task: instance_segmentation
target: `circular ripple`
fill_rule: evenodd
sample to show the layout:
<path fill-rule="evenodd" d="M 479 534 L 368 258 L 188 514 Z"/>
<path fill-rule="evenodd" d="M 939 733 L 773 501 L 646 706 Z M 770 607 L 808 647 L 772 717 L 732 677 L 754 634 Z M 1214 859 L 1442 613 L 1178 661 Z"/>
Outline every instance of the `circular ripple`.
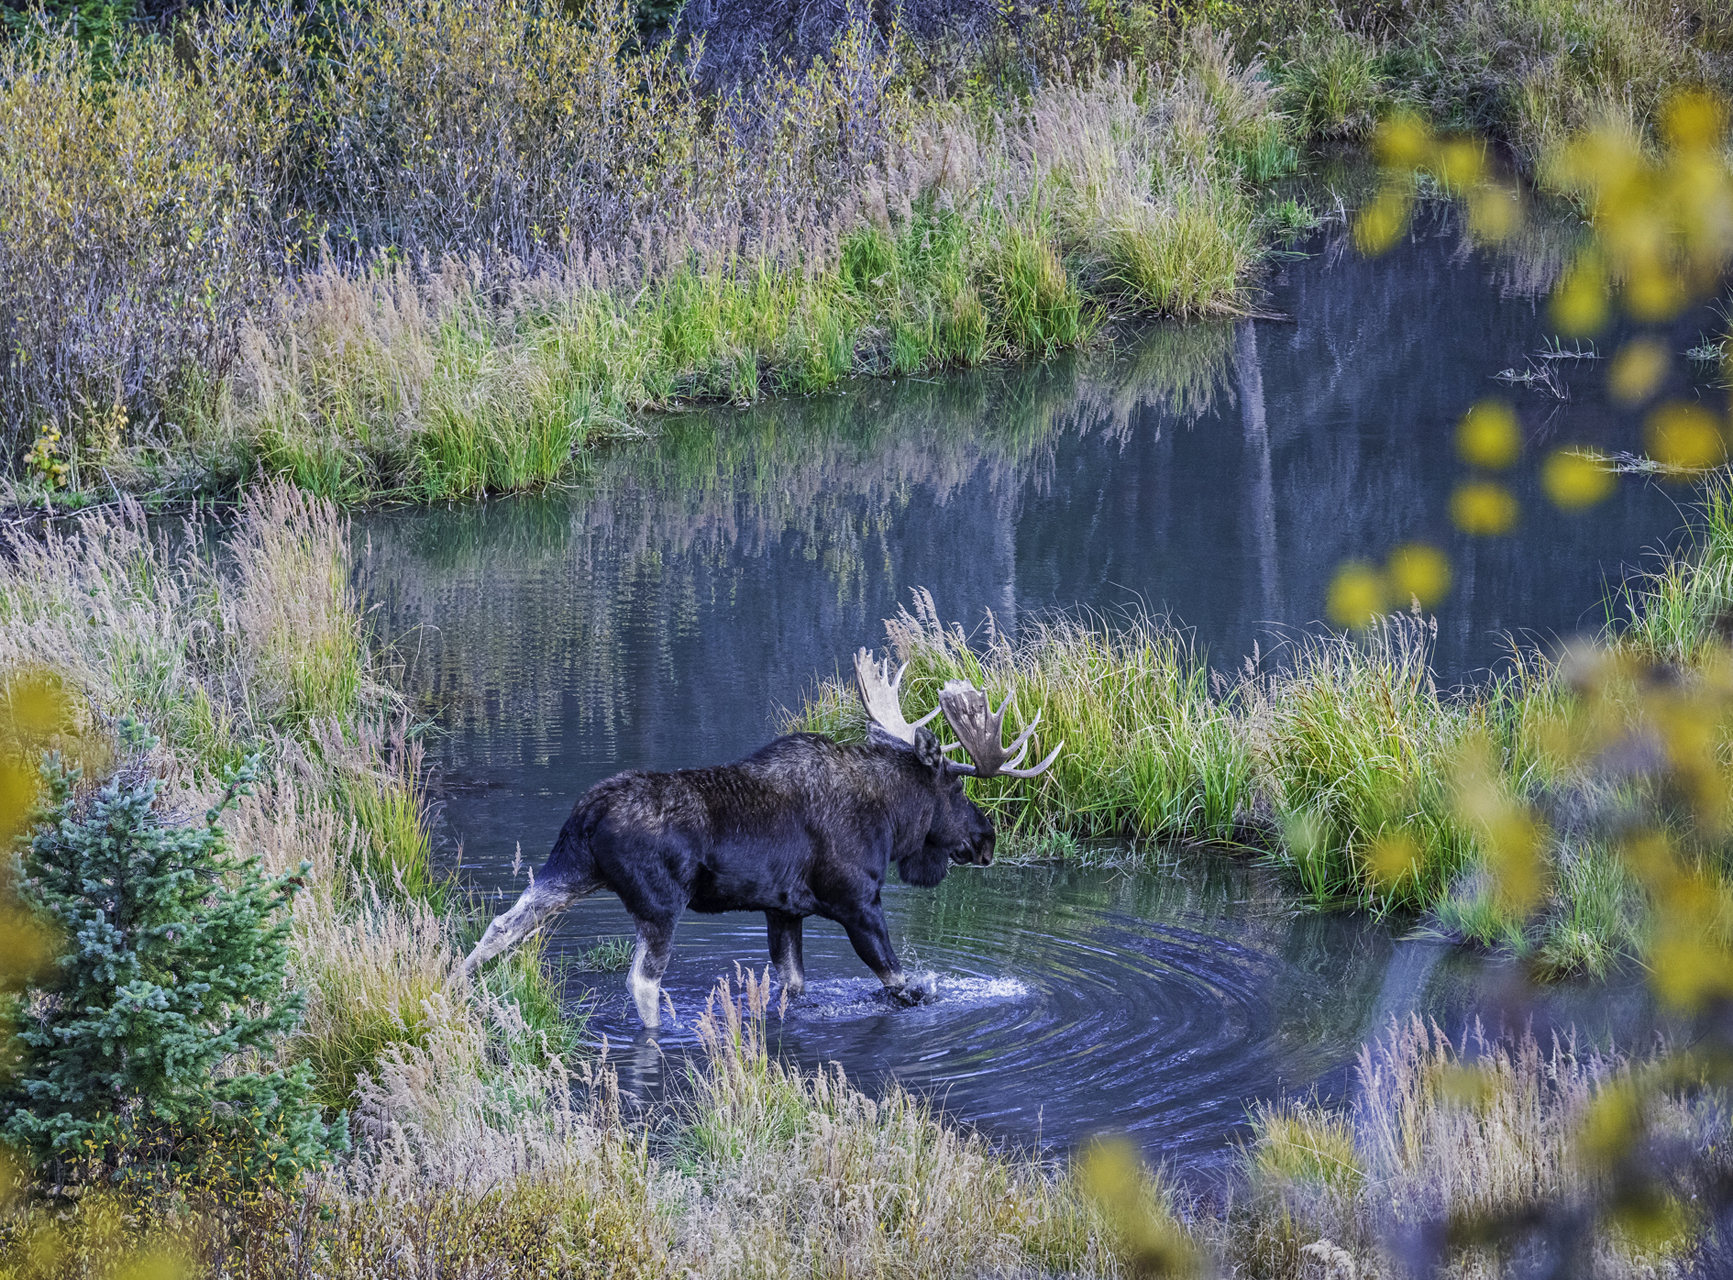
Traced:
<path fill-rule="evenodd" d="M 805 926 L 806 993 L 782 1007 L 773 988 L 770 1033 L 775 1050 L 808 1070 L 833 1062 L 869 1090 L 892 1080 L 934 1099 L 948 1114 L 1019 1145 L 1066 1147 L 1102 1131 L 1130 1132 L 1156 1156 L 1192 1168 L 1225 1159 L 1253 1101 L 1317 1086 L 1334 1093 L 1366 1030 L 1379 1015 L 1392 946 L 1385 931 L 1348 917 L 1295 916 L 1259 902 L 1250 873 L 1232 868 L 1214 884 L 1154 875 L 1132 877 L 1045 868 L 993 868 L 953 874 L 936 890 L 889 886 L 884 905 L 907 970 L 931 975 L 934 995 L 913 1007 L 888 999 L 855 956 L 840 928 L 815 918 Z M 659 1100 L 697 1046 L 696 1023 L 718 978 L 767 961 L 762 918 L 740 913 L 683 918 L 664 986 L 677 1015 L 653 1039 L 640 1029 L 621 974 L 589 975 L 589 1032 L 607 1043 L 626 1094 L 644 1101 Z M 551 942 L 554 953 L 575 954 L 632 926 L 616 899 L 606 895 L 577 904 Z"/>

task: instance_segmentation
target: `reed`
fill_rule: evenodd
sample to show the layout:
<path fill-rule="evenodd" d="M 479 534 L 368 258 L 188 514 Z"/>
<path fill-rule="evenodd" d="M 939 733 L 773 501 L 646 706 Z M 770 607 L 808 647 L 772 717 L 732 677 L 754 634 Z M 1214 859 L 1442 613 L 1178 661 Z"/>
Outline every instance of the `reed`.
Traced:
<path fill-rule="evenodd" d="M 1651 663 L 1688 683 L 1721 681 L 1733 582 L 1726 572 L 1733 528 L 1727 476 L 1710 478 L 1693 519 L 1695 546 L 1623 588 L 1599 645 L 1554 657 L 1519 651 L 1503 675 L 1481 688 L 1440 691 L 1430 669 L 1431 624 L 1414 614 L 1383 618 L 1358 635 L 1305 639 L 1233 676 L 1211 670 L 1173 623 L 1138 615 L 1116 620 L 1047 619 L 1024 623 L 1014 644 L 991 629 L 976 639 L 942 623 L 927 592 L 885 624 L 892 650 L 909 665 L 903 694 L 910 709 L 932 706 L 944 680 L 967 679 L 1019 709 L 1006 719 L 1009 731 L 1040 709 L 1037 754 L 1065 743 L 1057 764 L 1033 782 L 990 781 L 971 784 L 973 797 L 993 814 L 1017 857 L 1072 856 L 1090 839 L 1111 835 L 1146 842 L 1214 841 L 1254 849 L 1288 872 L 1302 900 L 1404 914 L 1447 936 L 1528 957 L 1542 972 L 1606 974 L 1642 955 L 1648 894 L 1595 817 L 1633 801 L 1629 786 L 1599 774 L 1564 726 L 1592 711 L 1602 734 L 1621 734 L 1643 720 Z M 1532 802 L 1544 816 L 1541 827 L 1515 836 L 1543 851 L 1537 900 L 1510 892 L 1492 855 L 1513 837 L 1503 818 Z M 787 724 L 847 737 L 864 734 L 863 716 L 849 685 L 839 679 L 822 683 Z M 1668 830 L 1683 848 L 1698 848 L 1703 836 L 1682 818 Z M 1704 845 L 1699 872 L 1719 881 L 1719 856 Z"/>

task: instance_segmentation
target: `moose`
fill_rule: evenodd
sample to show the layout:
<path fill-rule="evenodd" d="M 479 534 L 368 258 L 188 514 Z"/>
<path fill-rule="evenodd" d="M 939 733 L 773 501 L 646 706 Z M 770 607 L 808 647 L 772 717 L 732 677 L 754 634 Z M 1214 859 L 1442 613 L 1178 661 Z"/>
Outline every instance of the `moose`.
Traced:
<path fill-rule="evenodd" d="M 992 862 L 996 830 L 963 789 L 964 776 L 1034 778 L 1054 764 L 1064 743 L 1034 767 L 1020 768 L 1040 713 L 1009 746 L 1003 745 L 1003 721 L 1011 696 L 994 712 L 985 693 L 964 680 L 946 683 L 935 707 L 912 725 L 902 715 L 898 690 L 907 664 L 894 674 L 863 647 L 854 658 L 857 687 L 869 719 L 867 743 L 845 744 L 816 733 L 786 734 L 735 764 L 670 772 L 624 771 L 593 785 L 576 803 L 542 868 L 511 908 L 493 920 L 462 966 L 466 977 L 580 898 L 604 888 L 618 895 L 636 922 L 636 942 L 628 985 L 641 1020 L 651 1030 L 660 1026 L 660 983 L 669 963 L 676 924 L 686 908 L 705 913 L 745 910 L 765 912 L 771 960 L 788 996 L 803 991 L 802 926 L 810 914 L 842 925 L 855 951 L 893 998 L 918 1003 L 892 947 L 880 895 L 891 861 L 905 883 L 930 887 L 942 882 L 951 864 L 985 866 Z M 925 725 L 942 711 L 959 741 L 943 746 Z M 961 748 L 970 763 L 947 758 Z"/>

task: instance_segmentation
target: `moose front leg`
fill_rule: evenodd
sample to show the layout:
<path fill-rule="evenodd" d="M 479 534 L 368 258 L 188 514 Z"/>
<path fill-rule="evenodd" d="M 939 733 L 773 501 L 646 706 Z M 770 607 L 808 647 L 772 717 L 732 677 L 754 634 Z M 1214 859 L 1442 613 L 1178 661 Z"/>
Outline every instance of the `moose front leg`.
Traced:
<path fill-rule="evenodd" d="M 882 909 L 876 902 L 840 920 L 857 955 L 879 978 L 889 994 L 906 1004 L 919 1003 L 927 993 L 917 988 L 911 988 L 892 947 Z"/>
<path fill-rule="evenodd" d="M 670 962 L 674 928 L 673 923 L 663 924 L 639 919 L 637 923 L 637 939 L 628 979 L 628 986 L 644 1026 L 651 1029 L 659 1028 L 661 995 L 660 982 Z"/>
<path fill-rule="evenodd" d="M 802 945 L 802 917 L 777 911 L 766 911 L 770 956 L 776 969 L 784 992 L 792 998 L 802 995 L 804 984 Z"/>

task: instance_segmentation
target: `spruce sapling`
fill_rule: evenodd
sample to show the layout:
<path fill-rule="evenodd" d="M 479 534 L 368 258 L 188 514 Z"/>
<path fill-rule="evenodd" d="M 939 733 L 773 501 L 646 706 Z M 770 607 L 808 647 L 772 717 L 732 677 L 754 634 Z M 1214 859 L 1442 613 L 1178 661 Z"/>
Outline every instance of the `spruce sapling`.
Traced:
<path fill-rule="evenodd" d="M 15 873 L 20 898 L 65 940 L 65 951 L 25 994 L 18 1010 L 21 1067 L 0 1093 L 0 1138 L 29 1154 L 59 1183 L 161 1172 L 190 1173 L 247 1183 L 288 1181 L 345 1143 L 343 1124 L 326 1125 L 310 1099 L 310 1069 L 305 1063 L 283 1070 L 270 1059 L 270 1040 L 295 1025 L 303 998 L 285 988 L 290 899 L 305 872 L 264 875 L 258 857 L 233 854 L 218 819 L 251 786 L 257 762 L 249 761 L 226 779 L 225 793 L 198 824 L 172 825 L 157 806 L 158 781 L 135 768 L 119 772 L 86 801 L 75 793 L 79 773 L 53 755 L 42 766 L 48 800 Z M 135 724 L 124 724 L 123 738 L 134 750 L 151 745 Z"/>

